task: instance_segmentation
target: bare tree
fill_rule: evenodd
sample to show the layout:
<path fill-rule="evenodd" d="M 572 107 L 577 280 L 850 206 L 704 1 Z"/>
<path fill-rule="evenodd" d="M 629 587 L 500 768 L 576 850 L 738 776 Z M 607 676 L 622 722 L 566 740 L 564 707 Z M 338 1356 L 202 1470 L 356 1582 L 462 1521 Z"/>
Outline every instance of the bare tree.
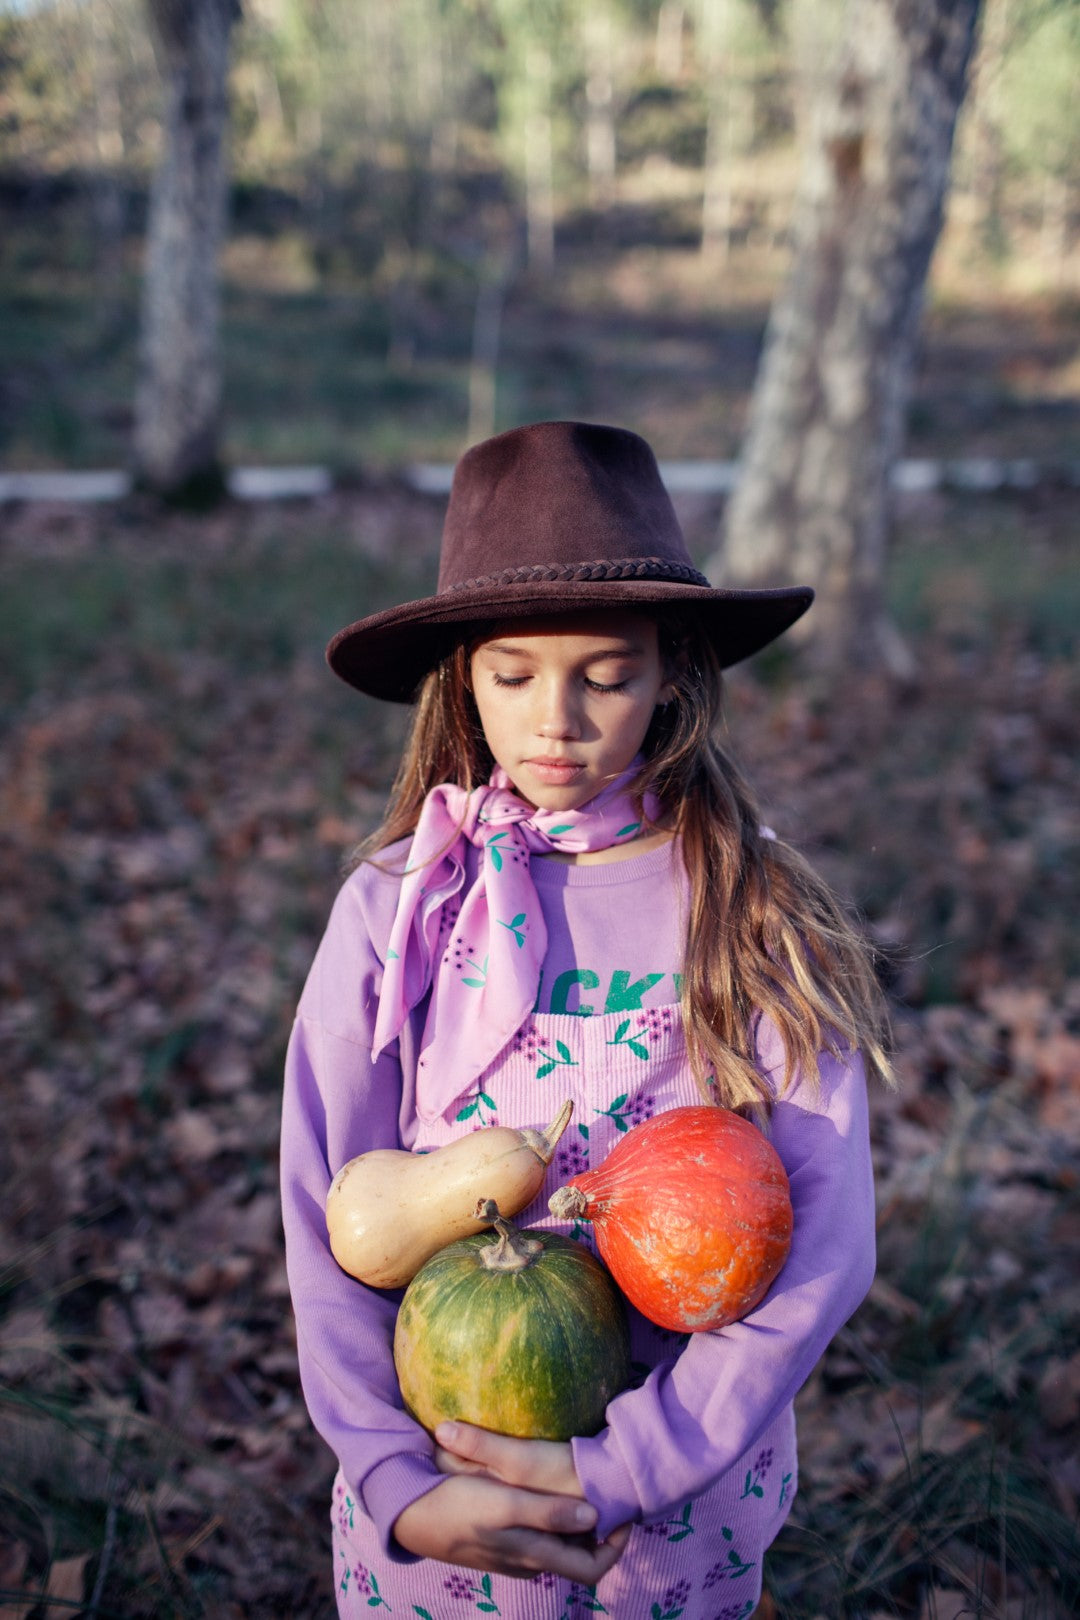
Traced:
<path fill-rule="evenodd" d="M 832 72 L 811 101 L 813 120 L 796 210 L 793 264 L 789 279 L 773 307 L 753 399 L 739 483 L 728 509 L 725 537 L 709 571 L 729 583 L 805 581 L 818 589 L 818 603 L 807 627 L 821 664 L 888 662 L 902 654 L 882 608 L 890 472 L 901 449 L 925 279 L 942 220 L 956 116 L 963 98 L 980 0 L 851 0 Z"/>
<path fill-rule="evenodd" d="M 227 94 L 230 32 L 240 13 L 239 0 L 147 0 L 165 95 L 162 156 L 152 186 L 143 293 L 140 364 L 134 440 L 136 476 L 140 484 L 172 497 L 218 491 L 222 482 L 219 453 L 221 391 L 218 260 L 225 219 Z"/>

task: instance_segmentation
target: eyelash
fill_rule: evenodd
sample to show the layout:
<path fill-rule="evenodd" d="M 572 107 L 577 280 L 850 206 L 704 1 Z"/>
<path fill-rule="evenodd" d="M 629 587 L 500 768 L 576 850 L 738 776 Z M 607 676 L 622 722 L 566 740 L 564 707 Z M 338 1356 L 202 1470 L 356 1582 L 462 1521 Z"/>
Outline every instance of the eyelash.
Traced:
<path fill-rule="evenodd" d="M 606 684 L 595 682 L 586 677 L 585 684 L 589 689 L 598 694 L 605 695 L 616 694 L 625 690 L 629 683 L 627 679 L 617 683 Z M 499 687 L 517 689 L 524 686 L 529 677 L 506 677 L 495 672 L 492 676 L 493 684 Z"/>

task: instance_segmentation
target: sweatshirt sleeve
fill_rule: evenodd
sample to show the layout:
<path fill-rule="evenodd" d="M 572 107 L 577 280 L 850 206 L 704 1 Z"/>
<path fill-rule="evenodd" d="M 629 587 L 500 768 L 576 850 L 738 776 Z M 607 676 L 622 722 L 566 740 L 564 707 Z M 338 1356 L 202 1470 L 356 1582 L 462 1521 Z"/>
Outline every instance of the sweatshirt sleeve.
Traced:
<path fill-rule="evenodd" d="M 623 1393 L 608 1406 L 607 1427 L 594 1437 L 572 1441 L 576 1469 L 586 1495 L 600 1513 L 596 1534 L 602 1538 L 620 1523 L 666 1517 L 682 1503 L 704 1491 L 746 1451 L 795 1396 L 831 1339 L 868 1293 L 875 1269 L 875 1213 L 863 1063 L 857 1054 L 846 1061 L 822 1057 L 820 1089 L 798 1079 L 773 1107 L 771 1139 L 789 1175 L 794 1217 L 792 1243 L 787 1261 L 763 1302 L 743 1320 L 716 1331 L 695 1333 L 679 1356 L 656 1367 L 642 1387 Z M 758 1044 L 758 1064 L 775 1086 L 783 1074 L 781 1045 L 774 1027 L 762 1023 Z"/>
<path fill-rule="evenodd" d="M 375 1147 L 400 1148 L 399 1123 L 403 1084 L 396 1046 L 371 1062 L 371 1033 L 382 968 L 371 936 L 381 937 L 380 912 L 388 906 L 387 879 L 362 867 L 341 890 L 303 993 L 287 1054 L 281 1136 L 281 1185 L 287 1268 L 295 1315 L 301 1383 L 312 1422 L 340 1462 L 344 1476 L 378 1530 L 388 1557 L 399 1562 L 414 1561 L 392 1538 L 393 1522 L 408 1504 L 440 1482 L 428 1436 L 403 1410 L 392 1358 L 393 1333 L 400 1292 L 369 1288 L 342 1271 L 330 1253 L 324 1203 L 333 1175 L 352 1156 Z"/>

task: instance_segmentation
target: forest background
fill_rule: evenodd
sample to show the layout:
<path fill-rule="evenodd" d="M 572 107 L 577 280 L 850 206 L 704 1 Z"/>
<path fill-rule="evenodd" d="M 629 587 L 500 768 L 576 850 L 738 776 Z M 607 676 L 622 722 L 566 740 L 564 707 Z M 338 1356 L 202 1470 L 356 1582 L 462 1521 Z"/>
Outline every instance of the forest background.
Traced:
<path fill-rule="evenodd" d="M 348 852 L 379 816 L 402 719 L 333 686 L 320 649 L 344 619 L 429 588 L 444 498 L 415 473 L 490 429 L 554 415 L 616 420 L 646 434 L 668 466 L 692 551 L 713 554 L 726 499 L 681 465 L 738 456 L 769 306 L 789 260 L 802 105 L 844 8 L 822 1 L 561 4 L 557 0 L 249 0 L 232 37 L 230 223 L 222 257 L 225 465 L 319 464 L 332 476 L 315 497 L 180 511 L 134 493 L 111 503 L 0 502 L 0 1029 L 5 1131 L 0 1168 L 0 1615 L 332 1615 L 326 1512 L 330 1462 L 299 1400 L 275 1186 L 280 1069 L 291 1013 Z M 957 137 L 948 216 L 933 264 L 907 431 L 908 473 L 894 490 L 886 591 L 911 667 L 823 691 L 781 650 L 731 675 L 731 735 L 779 829 L 802 844 L 866 918 L 892 999 L 901 1092 L 873 1099 L 882 1258 L 875 1288 L 800 1397 L 804 1471 L 795 1515 L 769 1561 L 763 1615 L 1057 1620 L 1080 1607 L 1080 1176 L 1080 728 L 1076 656 L 1080 278 L 1078 227 L 1080 22 L 1073 0 L 989 0 Z M 161 94 L 146 18 L 136 0 L 0 5 L 0 472 L 126 466 L 130 460 L 147 187 L 160 150 Z"/>

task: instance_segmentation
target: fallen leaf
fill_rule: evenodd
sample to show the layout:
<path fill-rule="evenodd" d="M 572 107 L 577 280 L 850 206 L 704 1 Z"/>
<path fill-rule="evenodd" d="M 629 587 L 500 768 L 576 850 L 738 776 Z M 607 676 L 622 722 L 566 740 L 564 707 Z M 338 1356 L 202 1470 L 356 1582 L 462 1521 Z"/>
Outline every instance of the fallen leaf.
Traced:
<path fill-rule="evenodd" d="M 65 1603 L 78 1603 L 84 1598 L 85 1570 L 90 1557 L 89 1552 L 64 1559 L 54 1560 L 49 1569 L 46 1592 L 50 1598 Z"/>

